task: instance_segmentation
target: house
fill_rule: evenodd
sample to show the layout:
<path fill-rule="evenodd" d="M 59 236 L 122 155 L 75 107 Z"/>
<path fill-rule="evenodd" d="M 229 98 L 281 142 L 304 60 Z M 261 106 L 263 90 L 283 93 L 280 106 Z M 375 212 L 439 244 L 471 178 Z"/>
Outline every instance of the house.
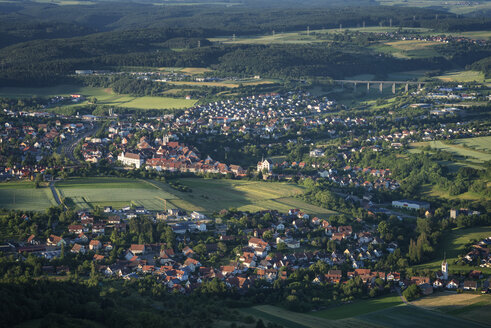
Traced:
<path fill-rule="evenodd" d="M 77 253 L 75 254 L 81 253 L 85 253 L 85 246 L 75 243 L 72 248 L 71 251 L 73 253 Z"/>
<path fill-rule="evenodd" d="M 47 239 L 47 246 L 57 246 L 66 245 L 66 241 L 61 237 L 54 235 L 50 235 Z"/>
<path fill-rule="evenodd" d="M 466 290 L 476 290 L 477 288 L 477 281 L 465 280 L 467 281 L 464 281 L 463 289 Z"/>
<path fill-rule="evenodd" d="M 254 248 L 259 248 L 263 247 L 264 248 L 269 249 L 269 247 L 268 243 L 261 239 L 259 238 L 253 237 L 251 238 L 250 238 L 248 242 L 248 246 Z"/>
<path fill-rule="evenodd" d="M 269 173 L 270 171 L 271 173 L 273 166 L 273 162 L 269 159 L 265 159 L 267 160 L 263 160 L 257 163 L 257 172 L 261 172 L 265 171 Z"/>
<path fill-rule="evenodd" d="M 459 287 L 459 283 L 458 281 L 453 279 L 453 280 L 450 281 L 446 286 L 447 289 L 457 289 Z"/>
<path fill-rule="evenodd" d="M 68 229 L 69 233 L 79 234 L 83 232 L 83 230 L 84 230 L 82 225 L 72 225 L 74 224 L 70 225 L 69 224 Z"/>
<path fill-rule="evenodd" d="M 124 152 L 118 156 L 118 160 L 122 162 L 124 166 L 133 166 L 138 169 L 141 168 L 141 167 L 144 162 L 145 161 L 141 158 L 140 154 L 131 153 L 127 152 Z"/>
<path fill-rule="evenodd" d="M 141 244 L 131 244 L 131 245 L 129 250 L 135 255 L 144 254 L 146 250 L 145 247 L 145 245 Z"/>
<path fill-rule="evenodd" d="M 335 283 L 339 283 L 341 281 L 342 277 L 342 271 L 340 270 L 329 270 L 327 274 L 325 274 L 325 277 L 327 281 Z"/>
<path fill-rule="evenodd" d="M 92 250 L 96 251 L 101 249 L 102 248 L 102 244 L 101 241 L 93 239 L 89 243 L 89 249 Z"/>

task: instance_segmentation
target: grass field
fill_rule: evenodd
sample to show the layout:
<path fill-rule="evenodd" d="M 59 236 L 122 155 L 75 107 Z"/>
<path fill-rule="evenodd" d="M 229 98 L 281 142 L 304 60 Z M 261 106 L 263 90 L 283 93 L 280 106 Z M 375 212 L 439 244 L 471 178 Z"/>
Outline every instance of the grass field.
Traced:
<path fill-rule="evenodd" d="M 421 142 L 410 144 L 414 151 L 421 151 L 416 148 L 418 148 L 429 146 L 434 149 L 440 149 L 446 151 L 463 158 L 471 164 L 482 164 L 486 161 L 491 160 L 491 137 L 477 137 L 479 138 L 459 139 L 453 140 L 453 144 L 443 142 L 439 140 L 426 142 Z M 463 145 L 468 145 L 476 149 L 471 149 L 461 146 Z"/>
<path fill-rule="evenodd" d="M 474 328 L 487 327 L 487 326 L 479 323 L 470 321 L 434 311 L 430 311 L 422 308 L 410 305 L 402 305 L 358 316 L 357 319 L 365 321 L 379 326 L 388 327 L 405 327 L 410 328 L 415 327 L 440 328 L 444 327 L 449 328 L 459 328 L 463 327 L 470 328 Z"/>
<path fill-rule="evenodd" d="M 289 311 L 282 308 L 268 305 L 261 305 L 249 308 L 241 309 L 241 312 L 264 320 L 265 321 L 279 324 L 286 328 L 325 328 L 372 327 L 376 327 L 378 326 L 353 318 L 338 320 L 330 320 L 320 317 Z"/>
<path fill-rule="evenodd" d="M 17 209 L 39 211 L 43 210 L 51 206 L 56 204 L 49 187 L 35 188 L 34 182 L 22 181 L 18 181 L 14 182 L 4 182 L 0 183 L 0 208 L 13 209 Z"/>
<path fill-rule="evenodd" d="M 97 206 L 112 206 L 117 209 L 132 204 L 145 207 L 150 210 L 163 210 L 165 201 L 168 208 L 181 208 L 187 211 L 198 211 L 209 213 L 233 207 L 246 211 L 256 211 L 268 209 L 273 209 L 285 212 L 292 208 L 299 208 L 311 214 L 326 216 L 336 212 L 331 211 L 306 203 L 299 199 L 292 197 L 297 194 L 302 193 L 304 189 L 294 184 L 282 183 L 272 183 L 257 181 L 229 180 L 208 180 L 196 178 L 188 178 L 179 180 L 180 183 L 193 189 L 191 193 L 180 192 L 173 189 L 167 184 L 157 181 L 150 181 L 131 179 L 109 178 L 78 178 L 56 183 L 56 187 L 62 197 L 71 197 L 78 208 L 93 208 Z"/>
<path fill-rule="evenodd" d="M 444 74 L 436 77 L 438 79 L 445 82 L 485 82 L 483 83 L 491 82 L 491 79 L 486 79 L 483 72 L 475 71 L 459 70 L 457 71 L 451 71 Z"/>
<path fill-rule="evenodd" d="M 240 86 L 241 83 L 244 86 L 251 86 L 256 85 L 271 84 L 275 83 L 275 82 L 267 80 L 256 80 L 252 81 L 248 81 L 242 82 L 234 81 L 212 82 L 198 82 L 178 81 L 174 81 L 166 82 L 166 83 L 175 85 L 190 86 L 206 86 L 213 87 L 213 86 L 217 87 L 236 88 Z"/>
<path fill-rule="evenodd" d="M 399 296 L 394 294 L 388 296 L 366 300 L 357 301 L 352 304 L 348 304 L 330 308 L 326 310 L 311 313 L 314 316 L 321 317 L 326 319 L 335 320 L 347 318 L 372 312 L 381 310 L 387 308 L 402 304 L 402 302 Z"/>
<path fill-rule="evenodd" d="M 35 88 L 14 88 L 10 87 L 0 88 L 0 96 L 9 97 L 29 97 L 36 96 L 40 97 L 65 96 L 72 94 L 80 94 L 88 98 L 94 97 L 97 98 L 97 103 L 103 105 L 109 105 L 118 107 L 142 109 L 177 109 L 191 107 L 196 103 L 196 100 L 189 100 L 181 98 L 161 97 L 148 96 L 140 97 L 135 97 L 128 95 L 122 95 L 114 93 L 111 89 L 98 88 L 94 87 L 83 87 L 72 85 L 60 85 L 55 87 Z M 67 105 L 75 107 L 80 106 L 80 104 Z"/>
<path fill-rule="evenodd" d="M 453 230 L 445 235 L 439 245 L 439 249 L 435 251 L 436 257 L 432 262 L 417 265 L 412 268 L 417 269 L 423 269 L 427 268 L 432 270 L 436 270 L 440 268 L 443 257 L 445 255 L 449 264 L 449 270 L 450 272 L 462 270 L 462 271 L 466 271 L 470 270 L 470 267 L 458 266 L 454 265 L 455 261 L 457 260 L 459 255 L 463 255 L 465 246 L 468 243 L 472 240 L 477 240 L 491 236 L 491 226 L 485 227 L 477 227 L 465 229 L 459 229 Z M 491 273 L 491 268 L 475 268 L 486 273 Z"/>
<path fill-rule="evenodd" d="M 410 304 L 430 310 L 444 313 L 456 316 L 460 318 L 476 321 L 485 324 L 491 322 L 491 301 L 491 295 L 484 295 L 464 293 L 459 294 L 459 293 L 445 291 L 433 294 L 412 302 Z"/>
<path fill-rule="evenodd" d="M 409 40 L 402 40 L 400 41 L 394 41 L 382 43 L 377 44 L 371 47 L 373 49 L 377 51 L 386 53 L 391 54 L 395 57 L 400 58 L 420 58 L 433 57 L 439 55 L 433 47 L 441 43 L 431 41 Z"/>

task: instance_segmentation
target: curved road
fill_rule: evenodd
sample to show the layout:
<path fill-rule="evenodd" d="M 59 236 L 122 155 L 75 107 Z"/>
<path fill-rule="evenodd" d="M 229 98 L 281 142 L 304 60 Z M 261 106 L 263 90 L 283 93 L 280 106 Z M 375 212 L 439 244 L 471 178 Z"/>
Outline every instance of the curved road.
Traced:
<path fill-rule="evenodd" d="M 68 139 L 62 146 L 61 149 L 61 153 L 65 155 L 68 158 L 75 164 L 79 164 L 80 162 L 74 155 L 74 150 L 77 144 L 84 139 L 89 136 L 93 134 L 97 131 L 98 127 L 96 123 L 94 126 L 79 137 L 71 142 L 70 143 Z"/>

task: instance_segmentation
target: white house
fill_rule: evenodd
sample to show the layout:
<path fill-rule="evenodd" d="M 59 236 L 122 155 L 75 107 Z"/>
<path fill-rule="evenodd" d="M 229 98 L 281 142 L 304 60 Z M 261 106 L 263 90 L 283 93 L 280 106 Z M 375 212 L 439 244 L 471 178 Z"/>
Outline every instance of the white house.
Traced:
<path fill-rule="evenodd" d="M 135 168 L 139 169 L 143 163 L 144 161 L 139 154 L 137 154 L 126 152 L 127 153 L 124 152 L 118 156 L 118 160 L 122 162 L 124 166 L 135 166 Z"/>

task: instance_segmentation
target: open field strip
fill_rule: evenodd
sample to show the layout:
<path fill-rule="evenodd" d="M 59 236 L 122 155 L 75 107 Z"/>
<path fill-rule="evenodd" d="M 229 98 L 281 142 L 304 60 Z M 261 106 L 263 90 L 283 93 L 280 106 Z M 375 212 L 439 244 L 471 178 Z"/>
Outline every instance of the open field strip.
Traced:
<path fill-rule="evenodd" d="M 378 326 L 353 318 L 333 321 L 311 315 L 289 311 L 279 307 L 268 305 L 260 305 L 254 307 L 241 309 L 241 312 L 255 316 L 256 318 L 260 318 L 267 321 L 279 324 L 287 328 L 338 328 L 359 327 L 376 327 Z"/>
<path fill-rule="evenodd" d="M 434 310 L 444 312 L 449 312 L 454 311 L 479 302 L 488 300 L 491 301 L 491 296 L 489 295 L 472 294 L 466 293 L 460 293 L 448 291 L 432 294 L 411 302 L 411 304 L 416 306 L 425 308 L 430 310 Z"/>
<path fill-rule="evenodd" d="M 491 82 L 491 79 L 486 79 L 484 73 L 479 71 L 465 70 L 458 70 L 456 71 L 451 71 L 447 72 L 443 75 L 437 76 L 435 78 L 445 82 L 479 82 L 486 83 Z"/>
<path fill-rule="evenodd" d="M 413 266 L 414 269 L 421 270 L 427 268 L 431 270 L 439 270 L 444 254 L 445 253 L 449 266 L 449 271 L 452 272 L 461 270 L 465 271 L 469 271 L 472 267 L 464 266 L 458 266 L 454 265 L 455 261 L 457 260 L 459 255 L 463 255 L 465 246 L 467 244 L 472 240 L 479 240 L 491 236 L 491 226 L 485 227 L 476 227 L 464 229 L 455 229 L 444 235 L 442 240 L 439 244 L 439 249 L 435 250 L 436 257 L 434 261 Z M 482 268 L 476 267 L 475 269 L 480 270 L 486 273 L 491 273 L 491 268 Z"/>
<path fill-rule="evenodd" d="M 212 82 L 204 82 L 182 81 L 169 81 L 164 83 L 180 86 L 178 85 L 187 86 L 202 86 L 217 87 L 238 88 L 241 84 L 244 86 L 263 85 L 270 84 L 274 84 L 274 81 L 266 80 L 256 80 L 254 81 L 243 81 L 245 82 L 238 81 L 234 81 Z"/>
<path fill-rule="evenodd" d="M 376 26 L 372 27 L 358 28 L 325 29 L 310 30 L 308 36 L 306 30 L 289 32 L 276 32 L 274 36 L 273 34 L 263 35 L 239 36 L 235 38 L 235 42 L 230 36 L 222 37 L 212 38 L 208 39 L 213 42 L 217 42 L 239 44 L 268 44 L 272 43 L 281 44 L 299 44 L 312 43 L 327 42 L 327 40 L 322 38 L 322 35 L 328 34 L 343 33 L 346 31 L 356 31 L 366 33 L 378 33 L 393 32 L 398 30 L 398 27 L 383 27 Z M 424 28 L 415 28 L 405 27 L 402 29 L 414 32 L 428 32 L 431 30 Z"/>
<path fill-rule="evenodd" d="M 104 177 L 97 177 L 93 178 L 76 178 L 56 183 L 56 187 L 62 197 L 68 197 L 72 199 L 78 209 L 111 206 L 117 209 L 130 205 L 143 206 L 150 210 L 163 210 L 167 205 L 167 208 L 180 208 L 189 212 L 196 210 L 209 214 L 224 209 L 235 208 L 246 211 L 275 210 L 286 212 L 292 208 L 298 208 L 312 215 L 327 216 L 336 212 L 312 205 L 293 197 L 304 192 L 304 188 L 290 183 L 272 183 L 260 181 L 233 180 L 221 179 L 216 180 L 196 178 L 179 179 L 178 182 L 191 188 L 193 192 L 181 192 L 171 188 L 168 184 L 159 181 L 149 180 Z"/>
<path fill-rule="evenodd" d="M 83 87 L 72 85 L 60 85 L 53 87 L 32 88 L 14 87 L 8 87 L 0 88 L 0 96 L 7 97 L 31 97 L 35 96 L 40 97 L 67 96 L 74 94 L 80 94 L 88 98 L 96 97 L 98 105 L 108 105 L 126 108 L 147 109 L 177 109 L 191 107 L 196 103 L 196 100 L 178 98 L 149 96 L 137 97 L 121 94 L 115 94 L 112 90 L 107 88 L 87 87 Z M 87 101 L 81 103 L 67 104 L 63 106 L 79 106 L 87 103 Z"/>
<path fill-rule="evenodd" d="M 35 188 L 35 183 L 28 181 L 17 181 L 13 182 L 4 182 L 0 183 L 0 208 L 29 210 L 40 211 L 56 204 L 51 191 L 49 187 Z"/>
<path fill-rule="evenodd" d="M 485 325 L 438 312 L 425 309 L 411 305 L 401 305 L 370 313 L 358 316 L 355 318 L 377 325 L 385 327 L 392 327 L 397 328 L 401 327 L 406 328 L 420 327 L 431 328 L 440 328 L 444 327 L 449 328 L 459 328 L 463 327 L 470 328 L 483 328 L 489 325 Z"/>
<path fill-rule="evenodd" d="M 438 140 L 434 141 L 422 142 L 412 143 L 411 146 L 413 148 L 429 146 L 434 149 L 438 149 L 446 151 L 466 158 L 466 160 L 475 163 L 482 164 L 483 162 L 491 160 L 491 154 L 483 151 L 476 150 L 470 149 L 454 144 L 448 144 Z M 488 139 L 483 139 L 487 142 Z"/>
<path fill-rule="evenodd" d="M 314 316 L 319 317 L 331 320 L 335 320 L 347 318 L 388 308 L 399 305 L 403 303 L 399 296 L 395 294 L 390 295 L 386 296 L 372 299 L 355 301 L 354 303 L 332 307 L 326 310 L 319 311 L 311 313 Z"/>

